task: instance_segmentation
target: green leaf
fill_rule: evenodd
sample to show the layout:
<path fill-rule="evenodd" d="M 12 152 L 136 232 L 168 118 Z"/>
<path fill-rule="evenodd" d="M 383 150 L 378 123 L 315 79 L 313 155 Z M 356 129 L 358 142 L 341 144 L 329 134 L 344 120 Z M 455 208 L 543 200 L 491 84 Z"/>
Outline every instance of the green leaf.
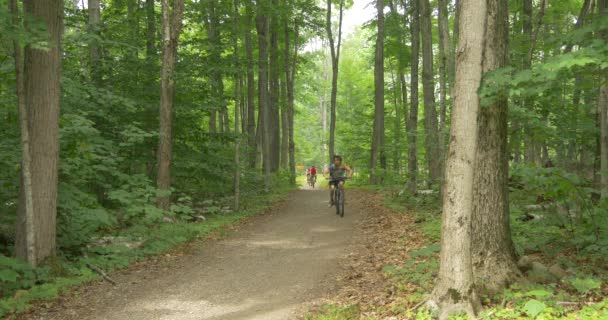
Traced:
<path fill-rule="evenodd" d="M 535 318 L 540 314 L 545 311 L 546 307 L 546 306 L 543 302 L 533 299 L 529 301 L 524 305 L 524 310 L 526 314 L 533 318 Z"/>

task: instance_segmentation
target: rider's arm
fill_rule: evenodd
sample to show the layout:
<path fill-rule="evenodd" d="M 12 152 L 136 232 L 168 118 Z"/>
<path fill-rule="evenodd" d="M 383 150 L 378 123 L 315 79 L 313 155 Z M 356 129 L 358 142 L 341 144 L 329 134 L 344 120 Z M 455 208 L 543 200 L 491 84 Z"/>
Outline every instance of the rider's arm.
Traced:
<path fill-rule="evenodd" d="M 328 168 L 325 168 L 323 171 L 323 176 L 326 177 L 328 176 L 329 172 Z"/>
<path fill-rule="evenodd" d="M 352 169 L 349 166 L 345 165 L 344 165 L 343 169 L 347 171 L 348 172 L 348 176 L 349 178 L 352 177 L 353 173 Z"/>

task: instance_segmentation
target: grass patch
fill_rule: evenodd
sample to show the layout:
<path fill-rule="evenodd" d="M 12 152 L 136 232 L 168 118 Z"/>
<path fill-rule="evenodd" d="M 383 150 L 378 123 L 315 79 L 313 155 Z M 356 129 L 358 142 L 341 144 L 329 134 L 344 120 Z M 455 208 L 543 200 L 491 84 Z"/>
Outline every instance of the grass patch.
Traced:
<path fill-rule="evenodd" d="M 320 309 L 312 314 L 306 316 L 304 320 L 352 320 L 360 318 L 360 310 L 358 305 L 341 306 L 329 304 L 320 307 Z"/>
<path fill-rule="evenodd" d="M 150 226 L 139 225 L 123 230 L 116 230 L 113 236 L 128 239 L 142 241 L 141 245 L 136 248 L 130 248 L 124 245 L 91 245 L 86 251 L 86 255 L 73 259 L 59 257 L 52 263 L 36 269 L 31 269 L 27 265 L 12 258 L 0 256 L 0 293 L 9 296 L 0 300 L 0 319 L 27 310 L 35 302 L 55 299 L 59 295 L 73 287 L 94 280 L 100 280 L 99 276 L 90 269 L 87 265 L 94 265 L 108 272 L 127 267 L 131 264 L 151 256 L 163 253 L 189 241 L 206 237 L 215 232 L 224 232 L 225 228 L 244 219 L 263 212 L 267 208 L 278 201 L 285 198 L 286 194 L 294 188 L 284 186 L 271 193 L 265 195 L 253 194 L 242 197 L 242 210 L 225 214 L 219 213 L 207 215 L 205 221 L 196 223 L 181 221 Z M 10 287 L 17 282 L 22 282 L 15 288 Z M 27 290 L 17 289 L 25 286 Z M 25 281 L 29 282 L 24 286 Z"/>

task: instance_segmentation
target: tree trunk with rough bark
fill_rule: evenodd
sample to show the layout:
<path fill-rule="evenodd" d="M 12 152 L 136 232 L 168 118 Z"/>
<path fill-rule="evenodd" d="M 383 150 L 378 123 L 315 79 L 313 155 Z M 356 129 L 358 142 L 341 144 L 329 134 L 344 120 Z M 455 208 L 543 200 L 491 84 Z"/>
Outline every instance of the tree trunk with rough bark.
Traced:
<path fill-rule="evenodd" d="M 297 64 L 298 43 L 299 29 L 297 21 L 294 23 L 295 27 L 293 57 L 292 61 L 290 63 L 290 55 L 289 51 L 290 45 L 290 31 L 287 24 L 287 19 L 284 26 L 285 32 L 285 64 L 286 68 L 285 68 L 287 83 L 287 101 L 289 129 L 289 163 L 290 181 L 294 186 L 296 183 L 296 173 L 295 152 L 294 129 L 294 114 L 295 116 L 294 105 L 295 98 L 294 91 L 294 83 Z"/>
<path fill-rule="evenodd" d="M 496 13 L 496 0 L 461 0 L 462 11 L 468 14 L 460 16 L 460 36 L 454 92 L 454 107 L 452 115 L 451 136 L 446 164 L 446 178 L 443 194 L 442 233 L 441 242 L 440 267 L 437 280 L 430 304 L 440 309 L 440 319 L 447 319 L 450 314 L 464 311 L 471 317 L 475 317 L 481 306 L 474 282 L 471 252 L 471 222 L 474 205 L 474 182 L 477 144 L 478 138 L 478 114 L 480 107 L 480 100 L 477 93 L 480 86 L 485 63 L 493 57 L 484 55 L 485 36 L 491 32 L 487 27 L 493 25 L 485 22 Z"/>
<path fill-rule="evenodd" d="M 498 293 L 521 276 L 516 261 L 516 254 L 511 237 L 508 195 L 507 108 L 507 99 L 499 97 L 489 105 L 481 107 L 478 118 L 478 137 L 475 162 L 472 217 L 472 263 L 476 288 L 493 294 Z M 488 1 L 488 10 L 483 67 L 483 73 L 506 67 L 508 59 L 508 13 L 507 2 L 499 0 Z"/>
<path fill-rule="evenodd" d="M 384 170 L 385 169 L 384 150 L 384 0 L 376 0 L 377 18 L 377 34 L 375 50 L 374 79 L 374 100 L 375 104 L 374 117 L 373 136 L 371 152 L 370 179 L 370 184 L 376 184 L 380 182 L 380 178 L 377 171 L 378 161 Z"/>
<path fill-rule="evenodd" d="M 157 187 L 164 194 L 159 196 L 157 200 L 157 206 L 161 209 L 169 211 L 171 203 L 170 193 L 171 185 L 172 138 L 172 130 L 173 106 L 175 82 L 174 75 L 179 35 L 180 35 L 182 27 L 182 19 L 184 8 L 184 0 L 174 0 L 172 7 L 169 0 L 162 0 L 162 23 L 163 30 L 162 34 L 163 56 L 161 71 L 160 125 L 158 156 L 158 164 Z"/>
<path fill-rule="evenodd" d="M 435 102 L 434 87 L 434 74 L 432 44 L 432 33 L 431 10 L 429 0 L 419 0 L 420 18 L 420 27 L 422 43 L 423 77 L 424 111 L 425 142 L 426 152 L 426 158 L 429 174 L 429 180 L 430 184 L 436 184 L 441 178 L 441 150 L 438 143 L 439 135 L 439 130 L 437 120 L 437 112 Z"/>
<path fill-rule="evenodd" d="M 22 150 L 30 153 L 30 163 L 23 168 L 17 215 L 15 252 L 17 256 L 23 258 L 33 266 L 37 266 L 47 258 L 56 255 L 56 226 L 59 150 L 59 134 L 61 58 L 61 35 L 63 27 L 63 0 L 24 0 L 24 15 L 46 23 L 49 48 L 45 50 L 27 45 L 24 50 L 22 98 L 20 102 L 20 111 L 25 111 L 21 119 L 23 126 L 27 118 L 26 128 L 22 128 L 22 143 L 24 138 L 29 139 Z M 30 172 L 30 182 L 23 174 Z M 31 189 L 27 191 L 29 182 Z M 16 61 L 19 69 L 20 62 Z"/>

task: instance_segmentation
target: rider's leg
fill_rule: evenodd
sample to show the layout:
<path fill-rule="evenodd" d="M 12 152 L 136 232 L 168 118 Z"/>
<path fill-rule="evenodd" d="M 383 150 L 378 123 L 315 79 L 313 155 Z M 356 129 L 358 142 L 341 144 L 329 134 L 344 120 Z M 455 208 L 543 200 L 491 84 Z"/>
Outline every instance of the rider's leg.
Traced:
<path fill-rule="evenodd" d="M 335 186 L 334 184 L 330 182 L 330 204 L 331 206 L 334 202 L 334 190 Z"/>

